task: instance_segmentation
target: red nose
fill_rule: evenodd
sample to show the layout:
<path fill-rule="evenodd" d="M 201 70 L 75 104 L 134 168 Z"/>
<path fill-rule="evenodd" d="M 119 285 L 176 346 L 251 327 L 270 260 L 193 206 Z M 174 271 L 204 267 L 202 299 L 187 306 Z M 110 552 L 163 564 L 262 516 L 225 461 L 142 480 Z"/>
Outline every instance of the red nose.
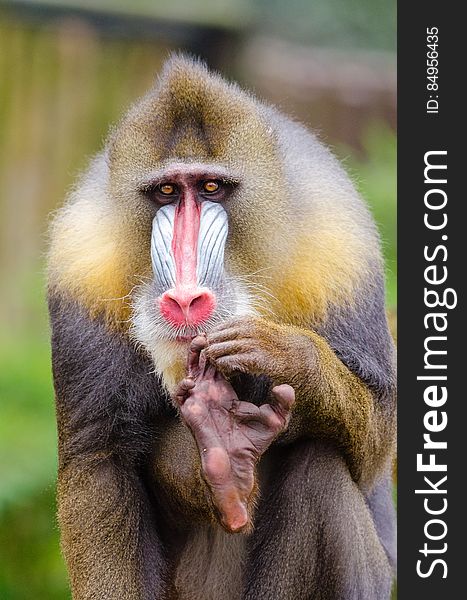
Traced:
<path fill-rule="evenodd" d="M 162 316 L 170 323 L 175 326 L 180 326 L 184 325 L 195 326 L 199 325 L 207 320 L 211 315 L 216 305 L 215 295 L 207 289 L 175 289 L 165 292 L 161 297 L 159 303 Z"/>

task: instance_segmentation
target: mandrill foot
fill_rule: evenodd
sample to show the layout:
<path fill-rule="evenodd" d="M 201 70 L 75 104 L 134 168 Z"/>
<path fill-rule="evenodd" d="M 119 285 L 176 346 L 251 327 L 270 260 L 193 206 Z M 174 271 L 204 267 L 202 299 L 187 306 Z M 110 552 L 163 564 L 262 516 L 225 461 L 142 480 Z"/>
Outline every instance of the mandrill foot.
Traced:
<path fill-rule="evenodd" d="M 184 422 L 190 429 L 196 441 L 200 453 L 203 477 L 209 488 L 213 502 L 219 512 L 221 524 L 229 532 L 247 531 L 251 525 L 251 508 L 254 502 L 255 490 L 255 468 L 259 459 L 278 435 L 287 427 L 290 416 L 290 410 L 294 402 L 294 389 L 287 385 L 273 387 L 271 403 L 259 406 L 239 400 L 231 384 L 211 364 L 207 363 L 202 350 L 208 345 L 205 336 L 198 336 L 191 342 L 188 360 L 188 376 L 179 385 L 175 395 Z"/>

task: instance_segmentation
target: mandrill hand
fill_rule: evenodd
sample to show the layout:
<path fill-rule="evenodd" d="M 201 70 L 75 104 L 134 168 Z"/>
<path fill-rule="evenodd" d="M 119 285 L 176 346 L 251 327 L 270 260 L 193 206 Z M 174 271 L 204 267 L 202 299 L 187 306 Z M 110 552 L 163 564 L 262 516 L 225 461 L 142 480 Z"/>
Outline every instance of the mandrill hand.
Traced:
<path fill-rule="evenodd" d="M 203 352 L 208 360 L 213 364 L 223 373 L 229 375 L 234 371 L 239 371 L 257 375 L 263 374 L 269 376 L 274 383 L 289 383 L 295 387 L 295 382 L 309 379 L 316 363 L 316 357 L 312 340 L 299 329 L 292 326 L 281 326 L 261 318 L 248 317 L 228 321 L 215 329 L 208 334 L 208 346 Z"/>
<path fill-rule="evenodd" d="M 259 459 L 273 441 L 287 426 L 294 399 L 294 391 L 288 384 L 272 388 L 272 403 L 259 406 L 239 400 L 232 386 L 214 366 L 207 362 L 203 350 L 208 346 L 205 336 L 199 336 L 191 342 L 188 361 L 188 377 L 181 382 L 175 394 L 182 418 L 191 431 L 197 443 L 201 458 L 202 474 L 210 490 L 213 502 L 219 512 L 222 525 L 230 532 L 246 531 L 251 524 L 251 513 L 255 492 L 255 467 Z"/>

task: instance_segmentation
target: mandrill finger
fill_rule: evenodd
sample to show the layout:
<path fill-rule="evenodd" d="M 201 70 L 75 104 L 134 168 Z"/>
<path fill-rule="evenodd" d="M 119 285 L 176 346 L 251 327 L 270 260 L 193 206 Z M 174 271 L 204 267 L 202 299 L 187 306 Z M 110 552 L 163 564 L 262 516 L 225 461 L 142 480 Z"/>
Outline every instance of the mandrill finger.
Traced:
<path fill-rule="evenodd" d="M 211 343 L 205 351 L 206 356 L 210 359 L 214 361 L 224 356 L 230 356 L 236 354 L 240 354 L 250 350 L 252 345 L 250 340 L 243 339 L 234 340 L 221 342 Z"/>
<path fill-rule="evenodd" d="M 188 374 L 191 376 L 195 375 L 199 367 L 199 363 L 200 355 L 201 351 L 207 346 L 207 341 L 206 336 L 202 335 L 198 335 L 191 341 L 188 353 L 187 366 Z"/>
<path fill-rule="evenodd" d="M 234 414 L 236 419 L 241 422 L 247 422 L 253 420 L 261 420 L 262 416 L 259 407 L 249 402 L 236 400 L 232 404 L 230 411 Z"/>
<path fill-rule="evenodd" d="M 209 359 L 209 357 L 207 353 L 207 349 L 205 349 L 200 353 L 199 366 L 199 372 L 201 373 L 204 380 L 214 379 L 216 376 L 216 369 L 214 365 Z"/>
<path fill-rule="evenodd" d="M 279 411 L 281 415 L 285 415 L 289 413 L 292 407 L 295 402 L 295 391 L 290 385 L 286 384 L 276 386 L 271 389 L 272 395 L 270 403 L 275 410 Z"/>
<path fill-rule="evenodd" d="M 240 338 L 244 338 L 251 337 L 253 332 L 253 328 L 247 324 L 245 324 L 241 323 L 234 323 L 230 326 L 222 326 L 222 328 L 215 329 L 208 334 L 208 341 L 210 345 L 216 343 L 235 340 Z"/>
<path fill-rule="evenodd" d="M 258 407 L 247 402 L 238 402 L 233 411 L 238 422 L 243 423 L 250 423 L 253 428 L 252 422 L 260 423 L 269 430 L 268 431 L 274 433 L 270 441 L 272 442 L 275 436 L 279 434 L 284 427 L 286 422 L 286 416 L 279 414 L 270 404 L 264 404 Z"/>
<path fill-rule="evenodd" d="M 256 363 L 254 359 L 254 355 L 251 353 L 243 353 L 239 354 L 234 354 L 230 356 L 223 356 L 213 361 L 217 367 L 223 374 L 231 374 L 233 371 L 246 372 L 253 374 L 259 374 Z"/>
<path fill-rule="evenodd" d="M 195 381 L 191 377 L 187 377 L 182 380 L 178 385 L 173 397 L 178 405 L 181 406 L 183 405 L 191 389 L 195 388 Z"/>
<path fill-rule="evenodd" d="M 286 419 L 295 403 L 295 391 L 292 386 L 285 383 L 281 385 L 277 385 L 271 389 L 271 398 L 270 403 L 273 409 L 283 417 Z"/>

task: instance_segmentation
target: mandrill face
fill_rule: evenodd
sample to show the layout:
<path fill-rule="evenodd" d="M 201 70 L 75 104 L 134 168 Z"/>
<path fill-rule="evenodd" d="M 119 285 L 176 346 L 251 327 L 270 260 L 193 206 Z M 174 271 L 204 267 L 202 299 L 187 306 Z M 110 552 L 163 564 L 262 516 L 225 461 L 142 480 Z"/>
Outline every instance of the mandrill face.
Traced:
<path fill-rule="evenodd" d="M 176 329 L 178 338 L 190 337 L 197 332 L 198 327 L 205 325 L 213 316 L 217 303 L 216 296 L 220 294 L 224 280 L 224 249 L 228 231 L 228 222 L 226 210 L 215 200 L 226 197 L 226 185 L 220 180 L 193 175 L 182 177 L 172 177 L 173 182 L 159 183 L 154 193 L 164 205 L 158 211 L 153 221 L 151 244 L 151 258 L 158 298 L 157 303 L 161 316 L 168 324 Z"/>
<path fill-rule="evenodd" d="M 231 200 L 240 182 L 224 170 L 211 165 L 174 164 L 142 185 L 144 193 L 157 209 L 152 224 L 150 253 L 153 275 L 152 281 L 141 290 L 135 305 L 135 324 L 137 336 L 144 337 L 147 345 L 162 340 L 186 343 L 201 332 L 205 332 L 221 321 L 231 316 L 248 314 L 248 298 L 239 282 L 227 273 L 224 261 L 229 227 L 225 204 Z"/>

